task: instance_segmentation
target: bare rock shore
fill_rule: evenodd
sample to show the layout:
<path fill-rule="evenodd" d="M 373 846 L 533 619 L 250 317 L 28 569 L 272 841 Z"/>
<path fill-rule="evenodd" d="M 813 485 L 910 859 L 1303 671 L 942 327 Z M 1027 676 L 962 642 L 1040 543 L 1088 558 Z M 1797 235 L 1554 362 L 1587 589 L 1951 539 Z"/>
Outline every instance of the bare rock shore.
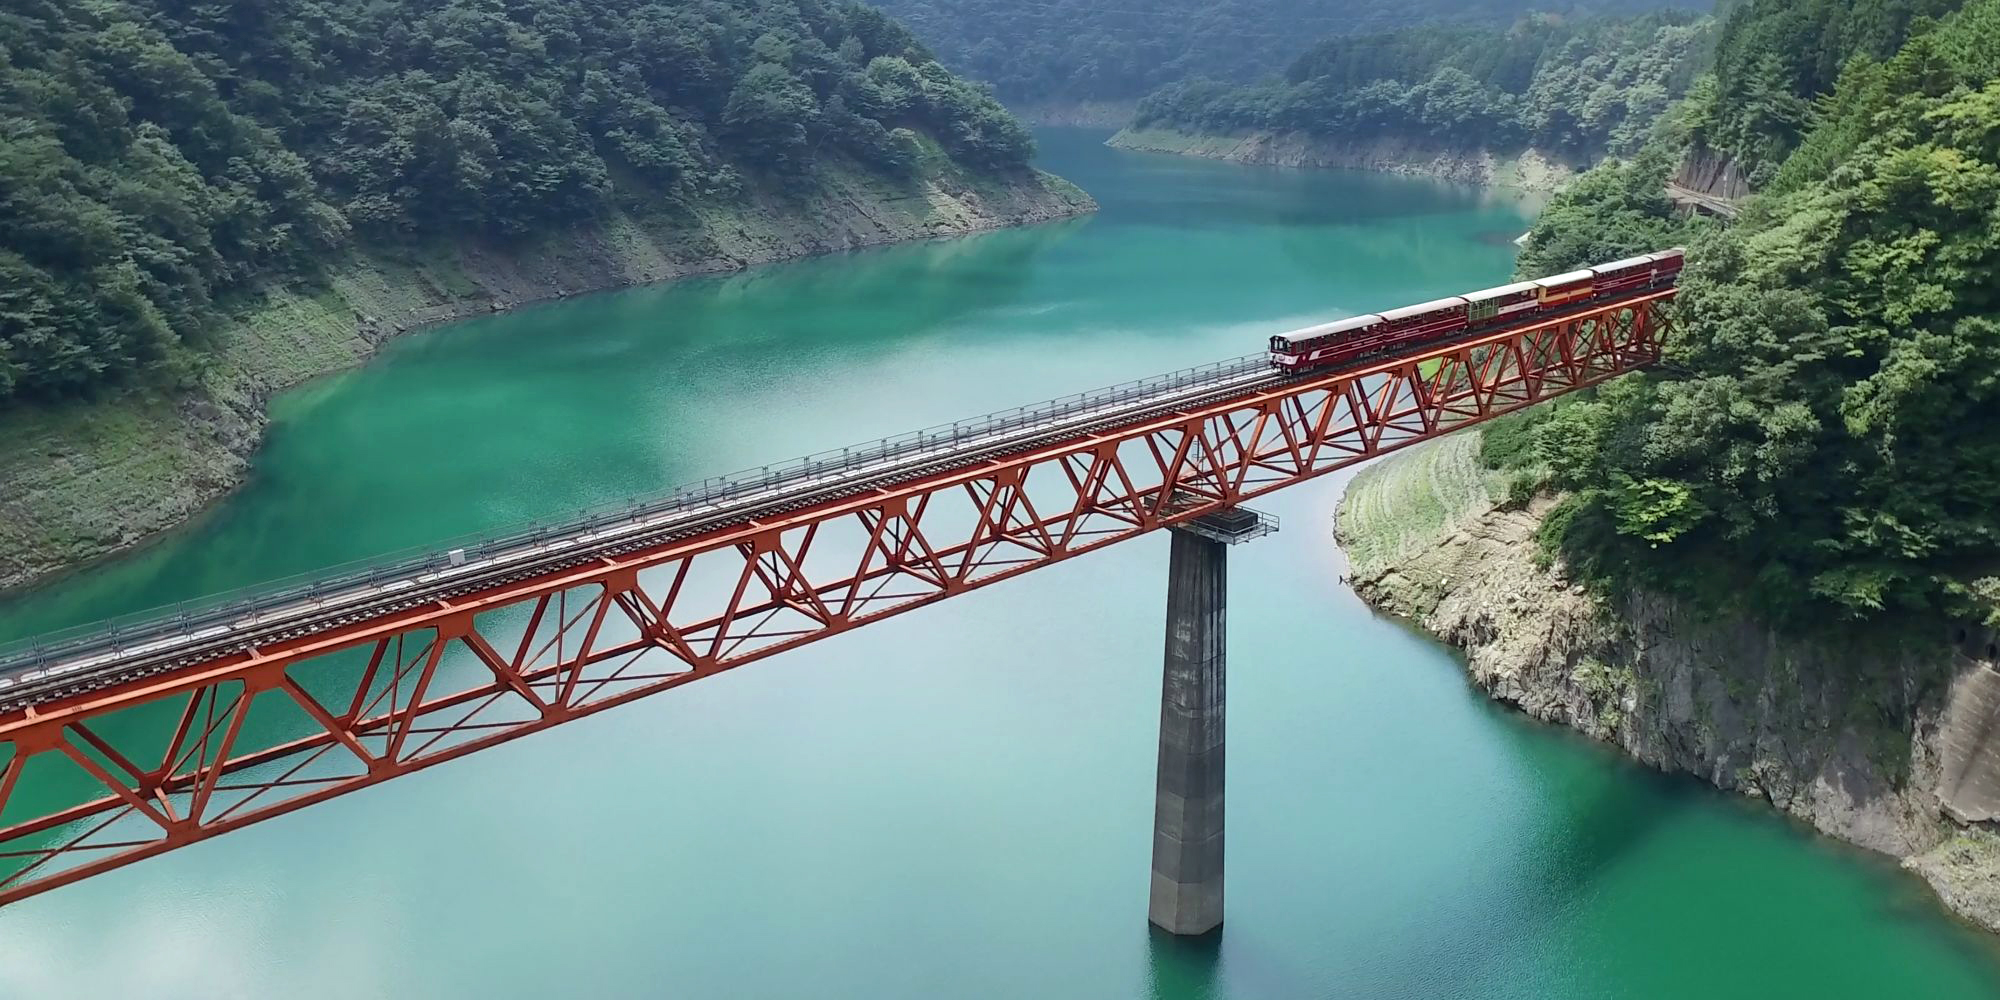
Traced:
<path fill-rule="evenodd" d="M 2000 808 L 2000 685 L 1991 633 L 1944 635 L 1933 649 L 1864 650 L 1781 635 L 1751 621 L 1699 613 L 1668 597 L 1639 591 L 1601 600 L 1540 555 L 1534 534 L 1553 501 L 1542 497 L 1520 511 L 1499 508 L 1476 466 L 1476 436 L 1468 433 L 1387 460 L 1357 477 L 1344 500 L 1336 529 L 1353 560 L 1353 586 L 1370 605 L 1416 624 L 1461 651 L 1474 686 L 1540 720 L 1572 727 L 1656 768 L 1693 774 L 1722 789 L 1760 799 L 1830 835 L 1893 856 L 1929 882 L 1949 908 L 1990 931 L 2000 932 L 2000 839 L 1986 828 Z"/>
<path fill-rule="evenodd" d="M 1206 157 L 1243 163 L 1298 167 L 1329 167 L 1438 178 L 1463 183 L 1549 193 L 1565 185 L 1582 167 L 1534 149 L 1506 155 L 1475 147 L 1451 147 L 1394 139 L 1338 140 L 1295 133 L 1258 132 L 1241 135 L 1194 135 L 1166 129 L 1125 129 L 1108 141 L 1116 148 Z"/>
<path fill-rule="evenodd" d="M 42 409 L 18 408 L 0 420 L 0 591 L 16 588 L 136 545 L 190 519 L 243 481 L 266 425 L 265 403 L 276 393 L 323 374 L 355 366 L 397 334 L 538 301 L 906 240 L 951 236 L 1076 216 L 1096 209 L 1088 195 L 1052 174 L 1028 173 L 1008 180 L 967 180 L 953 172 L 893 189 L 868 176 L 831 171 L 811 197 L 754 194 L 749 204 L 702 209 L 664 221 L 617 214 L 525 246 L 464 245 L 357 255 L 335 264 L 323 287 L 269 289 L 237 318 L 179 387 Z"/>

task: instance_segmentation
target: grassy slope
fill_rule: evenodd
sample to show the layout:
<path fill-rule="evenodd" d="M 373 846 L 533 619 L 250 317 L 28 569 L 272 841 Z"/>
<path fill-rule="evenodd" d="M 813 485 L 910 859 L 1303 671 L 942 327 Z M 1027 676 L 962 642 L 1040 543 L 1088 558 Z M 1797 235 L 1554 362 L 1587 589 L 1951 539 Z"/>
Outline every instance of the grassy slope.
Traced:
<path fill-rule="evenodd" d="M 823 170 L 821 191 L 807 199 L 754 191 L 748 205 L 698 205 L 691 215 L 641 217 L 621 213 L 522 249 L 464 245 L 353 255 L 335 265 L 323 287 L 269 288 L 217 334 L 188 387 L 43 408 L 19 408 L 0 417 L 0 589 L 16 586 L 133 544 L 188 518 L 240 481 L 263 428 L 263 402 L 277 391 L 358 363 L 394 333 L 551 297 L 732 269 L 763 262 L 907 239 L 956 234 L 1077 214 L 1094 208 L 1086 193 L 1047 173 L 1009 180 L 967 176 L 932 149 L 921 180 L 901 185 L 837 165 Z"/>
<path fill-rule="evenodd" d="M 1991 931 L 2000 932 L 2000 835 L 1938 820 L 1934 795 L 1948 790 L 1935 761 L 1951 739 L 1938 733 L 1938 705 L 1917 709 L 1922 724 L 1910 725 L 1908 706 L 1841 678 L 1878 672 L 1904 684 L 1919 654 L 1888 663 L 1850 647 L 1828 648 L 1729 619 L 1669 614 L 1647 624 L 1644 641 L 1616 639 L 1627 626 L 1595 625 L 1590 599 L 1522 556 L 1536 546 L 1532 530 L 1548 502 L 1505 515 L 1492 511 L 1506 478 L 1480 465 L 1476 430 L 1413 448 L 1369 466 L 1355 477 L 1341 503 L 1337 528 L 1360 591 L 1373 605 L 1413 620 L 1461 648 L 1477 686 L 1539 718 L 1576 728 L 1653 766 L 1692 773 L 1720 787 L 1757 796 L 1835 836 L 1904 858 L 1903 865 L 1927 880 L 1949 908 Z"/>
<path fill-rule="evenodd" d="M 1484 513 L 1504 490 L 1504 475 L 1486 469 L 1479 463 L 1480 433 L 1474 429 L 1414 447 L 1368 466 L 1354 477 L 1339 508 L 1338 532 L 1356 576 L 1373 576 L 1425 549 L 1472 517 Z"/>

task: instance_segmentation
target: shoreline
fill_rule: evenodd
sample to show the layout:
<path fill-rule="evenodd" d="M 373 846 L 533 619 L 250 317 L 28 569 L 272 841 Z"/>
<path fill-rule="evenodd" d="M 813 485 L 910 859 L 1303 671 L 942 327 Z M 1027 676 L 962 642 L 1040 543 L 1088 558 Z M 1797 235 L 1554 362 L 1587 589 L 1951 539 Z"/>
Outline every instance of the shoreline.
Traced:
<path fill-rule="evenodd" d="M 1127 126 L 1106 141 L 1114 148 L 1216 159 L 1245 164 L 1305 168 L 1353 169 L 1540 193 L 1556 192 L 1585 167 L 1537 149 L 1502 154 L 1479 148 L 1455 148 L 1389 137 L 1350 142 L 1298 133 L 1257 132 L 1240 135 L 1208 135 L 1182 132 L 1168 128 L 1135 128 Z"/>
<path fill-rule="evenodd" d="M 1099 128 L 1115 132 L 1126 127 L 1137 110 L 1138 98 L 1126 99 L 1083 99 L 1025 102 L 1008 107 L 1019 117 L 1036 126 Z"/>
<path fill-rule="evenodd" d="M 1542 565 L 1534 533 L 1555 501 L 1543 496 L 1522 509 L 1504 509 L 1499 475 L 1478 465 L 1477 432 L 1408 450 L 1356 475 L 1336 506 L 1335 534 L 1349 561 L 1349 585 L 1368 607 L 1452 647 L 1470 684 L 1486 697 L 1543 723 L 1566 727 L 1656 771 L 1686 775 L 1763 804 L 1831 838 L 1889 858 L 1924 881 L 1945 909 L 1983 931 L 2000 935 L 2000 839 L 1981 824 L 1990 807 L 1983 790 L 2000 775 L 2000 751 L 1984 739 L 2000 706 L 2000 671 L 1980 654 L 1982 636 L 1934 651 L 1869 651 L 1773 633 L 1755 622 L 1703 614 L 1663 595 L 1629 592 L 1604 603 L 1566 575 L 1560 563 Z M 1855 678 L 1891 677 L 1890 696 Z M 1897 719 L 1870 727 L 1856 719 Z"/>
<path fill-rule="evenodd" d="M 173 389 L 147 388 L 100 400 L 16 409 L 0 419 L 0 590 L 9 598 L 138 549 L 196 521 L 246 481 L 270 420 L 268 401 L 309 381 L 362 365 L 392 338 L 529 305 L 852 250 L 1049 222 L 1090 214 L 1096 203 L 1068 181 L 1040 171 L 1009 178 L 970 178 L 949 170 L 897 188 L 855 171 L 829 170 L 823 189 L 804 199 L 755 191 L 744 205 L 698 206 L 687 217 L 645 220 L 621 213 L 523 247 L 465 244 L 356 252 L 332 265 L 319 286 L 272 286 L 214 335 L 195 373 Z"/>

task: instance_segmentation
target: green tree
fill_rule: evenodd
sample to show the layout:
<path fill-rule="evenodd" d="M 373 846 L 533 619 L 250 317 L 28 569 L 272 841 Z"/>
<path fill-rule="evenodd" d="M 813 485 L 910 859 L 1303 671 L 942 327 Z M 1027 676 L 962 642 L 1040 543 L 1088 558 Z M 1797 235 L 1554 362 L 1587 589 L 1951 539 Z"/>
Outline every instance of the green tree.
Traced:
<path fill-rule="evenodd" d="M 1663 192 L 1668 166 L 1665 156 L 1656 149 L 1633 161 L 1607 163 L 1585 173 L 1549 203 L 1517 257 L 1517 273 L 1525 278 L 1563 273 L 1581 267 L 1650 252 L 1681 243 L 1688 237 L 1688 227 Z"/>
<path fill-rule="evenodd" d="M 203 349 L 221 307 L 271 281 L 304 281 L 355 240 L 522 239 L 585 222 L 614 203 L 634 211 L 670 211 L 691 201 L 741 199 L 764 175 L 798 183 L 829 159 L 902 183 L 933 162 L 919 155 L 928 136 L 965 172 L 1022 172 L 1032 148 L 1025 131 L 985 91 L 951 75 L 903 28 L 877 10 L 838 0 L 705 0 L 701 3 L 606 0 L 256 0 L 103 0 L 88 4 L 18 0 L 0 18 L 0 266 L 8 280 L 0 323 L 0 402 L 84 394 L 181 370 L 180 361 Z"/>
<path fill-rule="evenodd" d="M 739 81 L 730 96 L 723 115 L 723 125 L 751 156 L 781 170 L 797 171 L 806 167 L 811 127 L 817 123 L 820 109 L 811 90 L 782 66 L 766 62 L 754 66 Z"/>
<path fill-rule="evenodd" d="M 884 0 L 884 9 L 908 23 L 952 69 L 990 84 L 1009 102 L 1129 101 L 1171 84 L 1204 77 L 1241 85 L 1261 79 L 1286 62 L 1320 53 L 1309 71 L 1316 75 L 1345 73 L 1341 65 L 1356 65 L 1350 88 L 1392 75 L 1421 80 L 1437 68 L 1437 56 L 1425 43 L 1396 33 L 1429 25 L 1472 26 L 1464 33 L 1490 39 L 1509 23 L 1538 10 L 1565 17 L 1632 14 L 1675 5 L 1659 0 L 1566 0 L 1553 4 L 1536 0 L 1157 0 L 1141 9 L 1073 0 Z M 1319 51 L 1318 40 L 1343 36 L 1370 37 L 1377 45 L 1334 53 Z M 1511 70 L 1522 79 L 1502 89 L 1526 86 L 1518 60 Z M 1474 76 L 1487 79 L 1485 71 L 1465 66 Z"/>
<path fill-rule="evenodd" d="M 1788 188 L 1759 199 L 1735 227 L 1695 232 L 1667 363 L 1656 376 L 1608 384 L 1593 403 L 1566 408 L 1535 431 L 1537 454 L 1568 499 L 1547 530 L 1577 565 L 1619 581 L 1662 588 L 1789 622 L 1993 616 L 1993 568 L 2000 565 L 2000 511 L 1990 501 L 2000 482 L 2000 150 L 2000 87 L 1985 43 L 2000 24 L 2000 0 L 1980 0 L 1884 63 L 1857 60 L 1785 174 Z M 1626 183 L 1635 166 L 1594 171 L 1545 216 L 1529 246 L 1551 265 L 1565 260 L 1572 230 L 1637 241 L 1654 238 L 1655 212 L 1636 205 L 1658 178 Z M 1921 85 L 1884 89 L 1889 78 Z"/>
<path fill-rule="evenodd" d="M 1345 140 L 1373 136 L 1413 138 L 1446 145 L 1505 150 L 1531 146 L 1589 157 L 1637 152 L 1672 101 L 1695 85 L 1713 36 L 1714 20 L 1683 13 L 1660 13 L 1628 18 L 1524 17 L 1507 29 L 1457 24 L 1427 25 L 1379 35 L 1345 36 L 1323 40 L 1298 57 L 1279 80 L 1245 86 L 1198 79 L 1163 86 L 1139 102 L 1134 124 L 1196 132 L 1293 131 Z"/>

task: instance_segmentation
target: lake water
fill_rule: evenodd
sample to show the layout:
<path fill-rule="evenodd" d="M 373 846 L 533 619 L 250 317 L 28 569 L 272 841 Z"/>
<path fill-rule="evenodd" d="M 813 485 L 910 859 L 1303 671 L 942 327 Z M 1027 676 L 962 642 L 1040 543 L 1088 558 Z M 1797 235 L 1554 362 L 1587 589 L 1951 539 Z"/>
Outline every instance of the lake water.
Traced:
<path fill-rule="evenodd" d="M 2000 995 L 1994 942 L 1948 920 L 1914 878 L 1710 789 L 1636 769 L 1601 747 L 1500 710 L 1469 689 L 1447 650 L 1369 612 L 1343 586 L 1329 521 L 1341 483 L 1320 480 L 1261 504 L 1286 520 L 1281 535 L 1232 551 L 1228 920 L 1220 941 L 1190 946 L 1149 932 L 1146 913 L 1167 537 L 1156 535 L 0 910 L 0 997 L 613 997 L 1547 998 L 1986 997 Z M 1249 352 L 1285 327 L 1500 283 L 1536 206 L 1514 196 L 1412 179 L 1257 168 L 1104 149 L 1101 132 L 1047 131 L 1041 161 L 1099 197 L 1097 217 L 955 241 L 897 247 L 538 307 L 403 339 L 370 365 L 283 396 L 253 479 L 210 516 L 159 544 L 0 607 L 0 638 L 70 624 L 1126 379 Z"/>

